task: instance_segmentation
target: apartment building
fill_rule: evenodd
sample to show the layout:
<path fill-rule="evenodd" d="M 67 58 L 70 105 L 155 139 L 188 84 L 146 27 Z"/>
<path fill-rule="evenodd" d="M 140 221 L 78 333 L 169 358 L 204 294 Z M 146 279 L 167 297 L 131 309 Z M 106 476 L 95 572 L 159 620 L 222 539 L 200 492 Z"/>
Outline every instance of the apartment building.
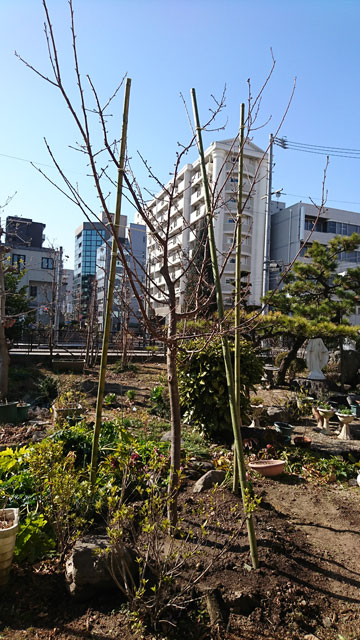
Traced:
<path fill-rule="evenodd" d="M 206 221 L 206 209 L 199 157 L 193 164 L 186 164 L 179 172 L 176 178 L 174 203 L 169 212 L 169 194 L 170 184 L 149 203 L 149 214 L 157 229 L 165 229 L 169 223 L 170 231 L 168 254 L 171 277 L 176 281 L 177 308 L 184 308 L 187 276 L 183 274 L 184 268 L 194 256 Z M 234 233 L 236 226 L 238 179 L 238 159 L 239 147 L 236 141 L 230 139 L 212 143 L 205 153 L 206 168 L 210 184 L 216 203 L 214 214 L 214 231 L 220 269 L 224 266 L 221 280 L 225 306 L 231 306 L 233 301 L 235 266 L 235 252 Z M 265 152 L 249 141 L 244 148 L 243 210 L 242 221 L 242 270 L 247 273 L 250 287 L 248 301 L 252 305 L 260 305 L 263 279 L 267 181 L 267 158 Z M 157 316 L 165 316 L 167 312 L 164 295 L 165 283 L 160 271 L 162 256 L 162 250 L 149 230 L 147 236 L 147 255 L 151 306 Z"/>
<path fill-rule="evenodd" d="M 318 208 L 312 204 L 299 202 L 276 211 L 272 208 L 270 243 L 270 258 L 275 267 L 269 288 L 274 288 L 284 266 L 289 265 L 299 253 L 300 260 L 314 240 L 326 246 L 335 235 L 348 236 L 355 232 L 360 234 L 360 213 L 356 212 L 326 207 L 318 218 Z M 345 271 L 349 268 L 360 265 L 360 246 L 359 250 L 341 253 L 339 257 L 339 272 Z M 360 307 L 358 307 L 356 316 L 352 316 L 351 321 L 360 325 Z"/>
<path fill-rule="evenodd" d="M 59 303 L 61 292 L 61 286 L 63 266 L 62 248 L 43 247 L 45 224 L 34 222 L 30 219 L 16 216 L 9 216 L 6 221 L 6 244 L 9 248 L 9 258 L 13 266 L 23 273 L 19 286 L 27 286 L 30 306 L 34 311 L 34 321 L 39 324 L 44 325 L 52 324 L 58 327 L 59 321 Z"/>

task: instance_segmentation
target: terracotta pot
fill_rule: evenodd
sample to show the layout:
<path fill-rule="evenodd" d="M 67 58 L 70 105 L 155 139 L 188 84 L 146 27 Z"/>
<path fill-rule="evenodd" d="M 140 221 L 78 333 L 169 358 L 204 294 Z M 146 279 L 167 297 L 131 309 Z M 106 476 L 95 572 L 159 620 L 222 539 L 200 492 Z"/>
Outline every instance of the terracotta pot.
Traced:
<path fill-rule="evenodd" d="M 312 439 L 306 436 L 295 436 L 294 439 L 294 444 L 297 446 L 305 448 L 309 448 L 311 445 Z"/>
<path fill-rule="evenodd" d="M 260 460 L 251 462 L 247 465 L 255 471 L 259 472 L 262 475 L 266 477 L 273 477 L 279 475 L 284 472 L 285 464 L 285 460 L 280 460 L 271 459 L 269 460 Z"/>

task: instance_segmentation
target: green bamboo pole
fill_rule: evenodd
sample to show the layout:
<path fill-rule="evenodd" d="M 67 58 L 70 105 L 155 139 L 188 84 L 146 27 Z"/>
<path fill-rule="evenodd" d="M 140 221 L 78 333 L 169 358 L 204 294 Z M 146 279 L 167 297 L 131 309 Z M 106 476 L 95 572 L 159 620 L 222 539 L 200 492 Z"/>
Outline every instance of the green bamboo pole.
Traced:
<path fill-rule="evenodd" d="M 123 111 L 122 131 L 119 160 L 117 191 L 115 213 L 113 226 L 114 226 L 112 241 L 110 266 L 104 328 L 98 387 L 95 422 L 92 449 L 90 479 L 92 487 L 95 483 L 98 457 L 99 439 L 101 424 L 107 361 L 113 301 L 114 288 L 116 271 L 117 251 L 117 240 L 119 233 L 121 209 L 123 174 L 125 163 L 129 103 L 130 94 L 131 80 L 128 77 L 126 81 Z"/>
<path fill-rule="evenodd" d="M 246 490 L 248 486 L 246 478 L 246 470 L 242 444 L 242 440 L 240 428 L 240 412 L 235 400 L 235 391 L 234 376 L 228 339 L 226 335 L 222 335 L 222 348 L 225 366 L 230 411 L 239 470 L 241 492 L 246 519 L 252 562 L 254 569 L 258 568 L 258 560 L 256 539 L 252 516 L 246 512 Z M 203 147 L 201 129 L 198 112 L 195 89 L 191 89 L 191 93 L 196 132 L 205 194 L 207 223 L 208 227 L 210 253 L 213 271 L 219 320 L 220 324 L 224 318 L 224 308 L 216 249 L 209 185 L 206 171 L 204 151 Z"/>
<path fill-rule="evenodd" d="M 241 424 L 240 400 L 241 394 L 240 373 L 241 375 L 240 341 L 241 337 L 239 329 L 241 318 L 240 310 L 241 296 L 241 258 L 242 236 L 242 211 L 243 189 L 243 165 L 245 106 L 242 102 L 240 114 L 239 151 L 238 176 L 237 222 L 236 245 L 235 291 L 235 345 L 234 368 L 235 400 L 240 412 L 240 426 Z M 233 492 L 238 494 L 239 478 L 236 449 L 234 455 L 233 482 Z"/>

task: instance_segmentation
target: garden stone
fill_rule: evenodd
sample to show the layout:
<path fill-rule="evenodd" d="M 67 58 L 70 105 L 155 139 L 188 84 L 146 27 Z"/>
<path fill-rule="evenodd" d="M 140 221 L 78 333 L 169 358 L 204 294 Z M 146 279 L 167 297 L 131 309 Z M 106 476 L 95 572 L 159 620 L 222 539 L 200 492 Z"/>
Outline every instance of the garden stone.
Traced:
<path fill-rule="evenodd" d="M 35 443 L 38 442 L 42 441 L 46 436 L 47 435 L 46 431 L 38 431 L 34 433 L 31 439 L 31 441 Z"/>
<path fill-rule="evenodd" d="M 285 409 L 281 407 L 277 407 L 271 406 L 273 407 L 268 407 L 266 413 L 267 417 L 267 421 L 272 424 L 276 422 L 289 422 L 290 416 L 289 417 L 289 412 Z"/>
<path fill-rule="evenodd" d="M 66 581 L 70 594 L 78 600 L 86 600 L 104 592 L 118 589 L 113 579 L 110 574 L 106 557 L 99 555 L 97 550 L 106 548 L 110 541 L 104 536 L 100 536 L 88 535 L 76 541 L 71 553 L 66 562 L 65 569 L 65 575 Z M 118 554 L 119 560 L 121 555 L 121 560 L 126 563 L 130 573 L 135 579 L 138 574 L 138 566 L 136 562 L 135 554 L 127 547 L 122 547 Z"/>
<path fill-rule="evenodd" d="M 169 432 L 164 433 L 160 441 L 163 442 L 171 442 L 171 431 L 167 431 Z M 181 445 L 184 445 L 184 442 L 182 438 L 181 441 Z"/>
<path fill-rule="evenodd" d="M 221 484 L 225 478 L 225 471 L 219 470 L 210 470 L 201 477 L 195 484 L 193 488 L 193 493 L 199 493 L 209 489 L 216 484 Z"/>
<path fill-rule="evenodd" d="M 197 461 L 194 466 L 196 466 L 199 470 L 206 471 L 213 470 L 214 468 L 214 466 L 212 462 L 204 461 Z"/>

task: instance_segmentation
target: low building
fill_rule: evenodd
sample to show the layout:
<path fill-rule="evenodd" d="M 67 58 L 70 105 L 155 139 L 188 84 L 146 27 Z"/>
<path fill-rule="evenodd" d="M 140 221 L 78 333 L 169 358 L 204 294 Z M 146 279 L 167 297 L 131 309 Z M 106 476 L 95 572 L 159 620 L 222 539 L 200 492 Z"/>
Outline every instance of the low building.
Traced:
<path fill-rule="evenodd" d="M 43 247 L 45 224 L 35 223 L 30 219 L 12 216 L 6 220 L 6 244 L 9 248 L 9 258 L 12 266 L 23 273 L 19 286 L 27 286 L 30 305 L 34 312 L 34 321 L 40 325 L 52 325 L 58 327 L 60 307 L 59 303 L 63 268 L 62 248 Z"/>
<path fill-rule="evenodd" d="M 279 280 L 280 275 L 284 268 L 290 264 L 298 255 L 300 260 L 314 240 L 326 246 L 335 235 L 348 236 L 355 232 L 360 234 L 360 213 L 351 211 L 325 207 L 319 216 L 319 210 L 315 205 L 300 202 L 277 211 L 272 207 L 271 224 L 270 260 L 274 270 L 270 270 L 270 288 L 274 288 Z M 339 273 L 353 267 L 360 266 L 360 246 L 358 251 L 340 253 L 339 258 Z M 355 324 L 360 324 L 360 305 L 350 320 Z"/>

